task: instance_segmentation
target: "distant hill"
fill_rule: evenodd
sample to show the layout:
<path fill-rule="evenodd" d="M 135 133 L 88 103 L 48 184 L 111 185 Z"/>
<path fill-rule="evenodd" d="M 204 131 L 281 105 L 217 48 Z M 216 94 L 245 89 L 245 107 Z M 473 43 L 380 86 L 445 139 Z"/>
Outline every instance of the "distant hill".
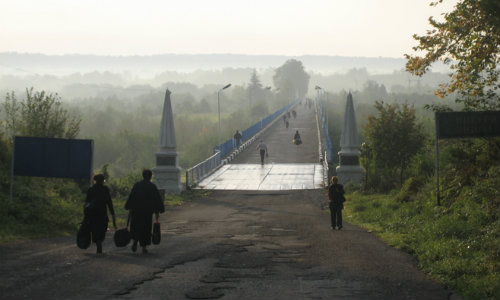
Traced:
<path fill-rule="evenodd" d="M 12 74 L 17 75 L 42 74 L 65 75 L 75 73 L 84 73 L 96 71 L 126 72 L 136 76 L 153 76 L 164 71 L 191 72 L 197 70 L 218 70 L 226 68 L 254 68 L 258 70 L 280 67 L 287 59 L 297 59 L 303 63 L 307 71 L 326 74 L 343 73 L 354 68 L 366 68 L 371 74 L 383 74 L 403 69 L 406 61 L 404 58 L 323 56 L 310 55 L 298 56 L 263 55 L 217 54 L 200 54 L 196 55 L 180 54 L 169 54 L 145 56 L 109 56 L 87 55 L 52 55 L 21 53 L 0 53 L 0 75 Z M 443 66 L 441 70 L 434 68 L 436 72 L 445 71 Z"/>

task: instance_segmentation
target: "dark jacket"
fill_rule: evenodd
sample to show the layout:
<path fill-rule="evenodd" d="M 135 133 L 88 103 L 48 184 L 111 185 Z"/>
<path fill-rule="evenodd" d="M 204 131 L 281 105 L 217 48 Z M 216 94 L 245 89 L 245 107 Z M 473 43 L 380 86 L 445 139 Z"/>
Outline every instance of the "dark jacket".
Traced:
<path fill-rule="evenodd" d="M 343 209 L 343 202 L 345 201 L 343 185 L 339 184 L 331 184 L 328 189 L 329 200 L 330 200 L 329 204 L 331 208 L 338 209 Z"/>
<path fill-rule="evenodd" d="M 130 210 L 142 211 L 146 212 L 150 214 L 164 212 L 164 205 L 159 192 L 155 184 L 148 180 L 143 180 L 134 184 L 131 192 L 125 205 L 125 209 Z"/>
<path fill-rule="evenodd" d="M 109 219 L 107 213 L 107 206 L 110 213 L 114 216 L 114 210 L 113 205 L 108 187 L 101 184 L 96 184 L 88 189 L 85 204 L 85 217 L 90 223 L 92 234 L 92 240 L 95 242 L 100 242 L 104 240 L 105 234 L 107 230 Z"/>
<path fill-rule="evenodd" d="M 141 246 L 151 245 L 152 221 L 152 213 L 161 213 L 165 211 L 162 199 L 156 185 L 148 180 L 143 180 L 134 184 L 133 188 L 125 205 L 125 209 L 130 210 L 130 231 L 133 239 L 139 242 Z"/>

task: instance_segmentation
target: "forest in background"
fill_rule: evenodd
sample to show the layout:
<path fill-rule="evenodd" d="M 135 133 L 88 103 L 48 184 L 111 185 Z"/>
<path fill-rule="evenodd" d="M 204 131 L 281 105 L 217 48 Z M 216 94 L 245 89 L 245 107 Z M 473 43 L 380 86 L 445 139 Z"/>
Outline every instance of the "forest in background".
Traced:
<path fill-rule="evenodd" d="M 267 68 L 260 71 L 250 68 L 228 68 L 220 70 L 198 70 L 191 72 L 163 71 L 151 78 L 141 78 L 138 74 L 98 71 L 57 76 L 45 74 L 0 75 L 0 90 L 4 94 L 14 91 L 20 98 L 25 92 L 26 88 L 43 86 L 44 91 L 57 94 L 67 109 L 81 118 L 79 138 L 95 139 L 95 169 L 108 164 L 109 171 L 115 176 L 122 176 L 133 170 L 151 166 L 157 146 L 158 135 L 165 90 L 170 89 L 174 115 L 180 163 L 181 167 L 186 169 L 212 154 L 217 140 L 217 91 L 225 84 L 232 83 L 232 87 L 221 93 L 221 121 L 224 139 L 230 138 L 236 130 L 243 130 L 251 124 L 273 112 L 295 98 L 295 89 L 284 83 L 279 88 L 273 80 L 277 68 Z M 374 101 L 384 99 L 391 102 L 409 102 L 421 107 L 434 101 L 433 90 L 448 78 L 447 74 L 431 73 L 419 78 L 400 70 L 385 74 L 372 74 L 365 68 L 354 68 L 346 72 L 326 75 L 310 71 L 304 95 L 310 98 L 318 98 L 314 88 L 318 84 L 325 93 L 322 97 L 331 104 L 331 112 L 336 112 L 336 119 L 342 118 L 347 91 L 352 91 L 359 116 L 360 125 L 371 110 Z M 340 123 L 331 122 L 332 142 L 336 146 L 340 137 Z M 303 65 L 304 72 L 309 66 Z"/>

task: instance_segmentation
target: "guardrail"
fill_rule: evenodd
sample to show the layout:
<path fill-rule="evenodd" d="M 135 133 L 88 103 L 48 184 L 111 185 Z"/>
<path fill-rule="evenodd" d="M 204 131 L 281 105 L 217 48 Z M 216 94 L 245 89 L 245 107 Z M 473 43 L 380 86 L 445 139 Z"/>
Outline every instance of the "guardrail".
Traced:
<path fill-rule="evenodd" d="M 324 185 L 327 186 L 329 185 L 329 165 L 326 151 L 325 151 L 323 159 L 323 177 Z"/>
<path fill-rule="evenodd" d="M 232 152 L 236 148 L 236 144 L 233 138 L 231 138 L 214 148 L 214 154 L 210 157 L 186 171 L 186 189 L 190 189 L 213 172 L 222 163 L 222 159 Z M 267 117 L 262 119 L 245 130 L 241 132 L 242 136 L 242 143 L 249 141 L 256 134 L 263 129 L 274 120 L 285 112 L 298 102 L 301 99 L 296 99 L 294 102 L 290 103 Z"/>
<path fill-rule="evenodd" d="M 257 122 L 245 130 L 241 132 L 242 136 L 242 143 L 247 141 L 253 137 L 257 133 L 266 127 L 270 123 L 289 109 L 299 101 L 297 98 L 294 102 L 290 103 L 279 110 Z M 236 148 L 236 143 L 232 137 L 221 144 L 215 147 L 214 152 L 218 150 L 221 152 L 221 157 L 223 158 L 227 156 L 232 151 Z"/>
<path fill-rule="evenodd" d="M 221 154 L 219 150 L 215 154 L 198 164 L 191 168 L 186 171 L 186 189 L 190 189 L 193 186 L 197 184 L 202 180 L 212 173 L 215 169 L 215 168 L 221 164 Z"/>
<path fill-rule="evenodd" d="M 323 131 L 325 138 L 327 146 L 328 152 L 328 157 L 331 161 L 332 159 L 333 151 L 333 147 L 331 143 L 328 131 L 328 129 L 327 125 L 325 121 L 325 116 L 322 109 L 321 105 L 318 102 L 317 107 L 318 109 L 321 122 Z M 326 158 L 326 153 L 325 156 Z"/>

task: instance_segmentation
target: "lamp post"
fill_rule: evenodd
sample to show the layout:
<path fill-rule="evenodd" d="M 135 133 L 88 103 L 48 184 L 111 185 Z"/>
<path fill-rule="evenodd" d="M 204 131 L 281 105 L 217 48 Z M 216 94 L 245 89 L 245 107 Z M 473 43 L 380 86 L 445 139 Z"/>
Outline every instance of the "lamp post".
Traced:
<path fill-rule="evenodd" d="M 315 88 L 316 91 L 317 89 L 317 102 L 318 106 L 320 104 L 319 101 L 320 103 L 319 93 L 320 95 L 320 90 L 322 90 L 322 89 L 321 87 L 316 85 Z"/>
<path fill-rule="evenodd" d="M 221 144 L 221 131 L 220 114 L 220 92 L 225 89 L 229 88 L 231 85 L 231 83 L 229 83 L 218 91 L 217 96 L 218 94 L 218 129 L 219 147 Z"/>

